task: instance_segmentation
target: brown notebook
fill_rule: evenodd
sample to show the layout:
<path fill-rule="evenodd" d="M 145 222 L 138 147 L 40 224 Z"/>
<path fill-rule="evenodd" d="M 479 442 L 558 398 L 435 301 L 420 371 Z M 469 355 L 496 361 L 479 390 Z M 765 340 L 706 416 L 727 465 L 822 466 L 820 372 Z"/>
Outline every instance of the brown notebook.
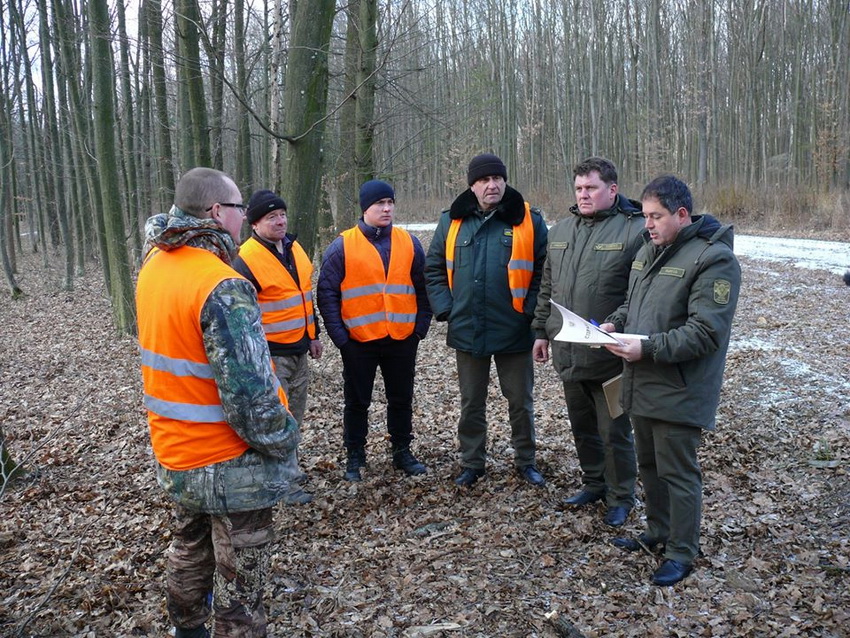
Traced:
<path fill-rule="evenodd" d="M 603 383 L 602 386 L 611 419 L 616 418 L 623 414 L 623 410 L 620 403 L 620 397 L 622 374 L 619 374 Z"/>

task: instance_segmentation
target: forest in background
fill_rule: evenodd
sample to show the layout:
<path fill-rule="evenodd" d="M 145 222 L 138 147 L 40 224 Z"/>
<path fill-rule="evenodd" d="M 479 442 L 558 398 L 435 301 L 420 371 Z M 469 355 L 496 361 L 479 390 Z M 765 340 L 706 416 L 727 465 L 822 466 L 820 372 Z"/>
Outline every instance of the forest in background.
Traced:
<path fill-rule="evenodd" d="M 16 256 L 23 251 L 39 251 L 44 262 L 64 258 L 64 288 L 88 268 L 102 269 L 118 331 L 133 332 L 132 278 L 142 249 L 143 220 L 170 207 L 175 179 L 193 165 L 211 165 L 234 176 L 246 199 L 256 187 L 279 189 L 289 204 L 290 227 L 312 255 L 321 250 L 332 233 L 357 219 L 356 192 L 361 181 L 377 176 L 393 182 L 406 220 L 431 220 L 464 187 L 465 165 L 474 153 L 493 150 L 506 160 L 510 181 L 554 221 L 572 204 L 570 166 L 591 153 L 609 157 L 620 167 L 622 191 L 636 198 L 641 185 L 660 172 L 674 172 L 693 185 L 700 203 L 723 219 L 779 228 L 790 218 L 799 226 L 846 231 L 850 181 L 850 0 L 616 0 L 607 3 L 495 0 L 288 0 L 2 0 L 0 39 L 0 255 L 9 290 L 18 295 Z"/>

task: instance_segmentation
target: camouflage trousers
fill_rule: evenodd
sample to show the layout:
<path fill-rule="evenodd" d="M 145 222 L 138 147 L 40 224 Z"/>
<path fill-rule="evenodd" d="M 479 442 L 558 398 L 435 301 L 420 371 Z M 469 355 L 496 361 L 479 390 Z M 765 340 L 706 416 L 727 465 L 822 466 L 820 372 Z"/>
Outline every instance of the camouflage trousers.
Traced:
<path fill-rule="evenodd" d="M 301 355 L 289 356 L 272 356 L 274 371 L 288 399 L 289 410 L 297 422 L 300 431 L 302 426 L 306 407 L 308 386 L 310 379 L 310 369 L 307 353 Z M 292 504 L 301 502 L 300 497 L 306 494 L 297 482 L 307 477 L 299 467 L 299 454 L 296 446 L 284 460 L 293 477 L 297 477 L 290 485 L 283 503 Z"/>
<path fill-rule="evenodd" d="M 262 600 L 264 584 L 269 564 L 270 544 L 274 536 L 272 508 L 219 516 L 197 513 L 175 504 L 174 515 L 173 541 L 167 555 L 167 602 L 170 619 L 175 626 L 184 629 L 191 629 L 204 625 L 214 612 L 213 636 L 224 638 L 257 638 L 266 636 L 266 615 Z"/>
<path fill-rule="evenodd" d="M 290 411 L 298 423 L 299 427 L 303 426 L 303 421 L 306 408 L 308 389 L 311 374 L 308 356 L 306 353 L 301 355 L 285 356 L 272 356 L 276 376 L 280 382 L 288 400 Z"/>

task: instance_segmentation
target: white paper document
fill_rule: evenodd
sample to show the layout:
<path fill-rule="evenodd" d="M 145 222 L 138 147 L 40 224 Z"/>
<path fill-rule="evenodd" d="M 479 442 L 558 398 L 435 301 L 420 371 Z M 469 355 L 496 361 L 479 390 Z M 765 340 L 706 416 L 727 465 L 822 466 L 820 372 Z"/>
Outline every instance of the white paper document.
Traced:
<path fill-rule="evenodd" d="M 616 344 L 623 344 L 622 339 L 645 339 L 647 336 L 613 332 L 608 333 L 550 299 L 551 304 L 558 310 L 562 318 L 562 328 L 553 340 L 591 345 Z"/>

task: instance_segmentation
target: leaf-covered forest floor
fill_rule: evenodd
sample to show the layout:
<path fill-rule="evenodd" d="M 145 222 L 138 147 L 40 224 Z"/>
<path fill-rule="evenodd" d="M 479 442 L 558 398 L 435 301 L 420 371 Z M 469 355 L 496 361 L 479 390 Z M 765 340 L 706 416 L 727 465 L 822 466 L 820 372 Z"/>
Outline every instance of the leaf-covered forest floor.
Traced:
<path fill-rule="evenodd" d="M 437 323 L 421 346 L 415 403 L 415 452 L 430 468 L 426 476 L 407 479 L 389 465 L 380 377 L 376 389 L 366 480 L 355 485 L 342 481 L 340 358 L 331 344 L 313 368 L 313 381 L 301 451 L 314 499 L 310 505 L 280 508 L 266 601 L 272 636 L 564 636 L 569 623 L 584 636 L 850 636 L 850 352 L 847 345 L 850 290 L 837 275 L 742 258 L 744 279 L 716 432 L 707 435 L 701 453 L 705 484 L 702 548 L 694 574 L 673 588 L 656 588 L 647 581 L 658 560 L 647 553 L 627 554 L 609 544 L 617 533 L 601 524 L 602 506 L 573 511 L 560 501 L 579 487 L 580 477 L 559 382 L 550 366 L 538 366 L 535 389 L 539 467 L 549 480 L 542 490 L 525 485 L 513 472 L 505 405 L 493 382 L 489 414 L 491 428 L 489 474 L 471 490 L 460 490 L 451 482 L 458 469 L 455 435 L 458 406 L 453 352 L 445 346 L 445 326 Z M 169 505 L 155 482 L 144 414 L 136 340 L 115 334 L 97 266 L 69 292 L 61 291 L 61 264 L 45 270 L 38 255 L 21 257 L 19 282 L 28 294 L 23 300 L 0 302 L 0 422 L 14 454 L 32 473 L 0 496 L 0 636 L 166 636 L 169 629 L 164 604 L 164 557 L 169 538 Z M 839 466 L 825 469 L 809 463 L 825 443 Z M 624 532 L 641 531 L 641 506 L 632 513 Z"/>

